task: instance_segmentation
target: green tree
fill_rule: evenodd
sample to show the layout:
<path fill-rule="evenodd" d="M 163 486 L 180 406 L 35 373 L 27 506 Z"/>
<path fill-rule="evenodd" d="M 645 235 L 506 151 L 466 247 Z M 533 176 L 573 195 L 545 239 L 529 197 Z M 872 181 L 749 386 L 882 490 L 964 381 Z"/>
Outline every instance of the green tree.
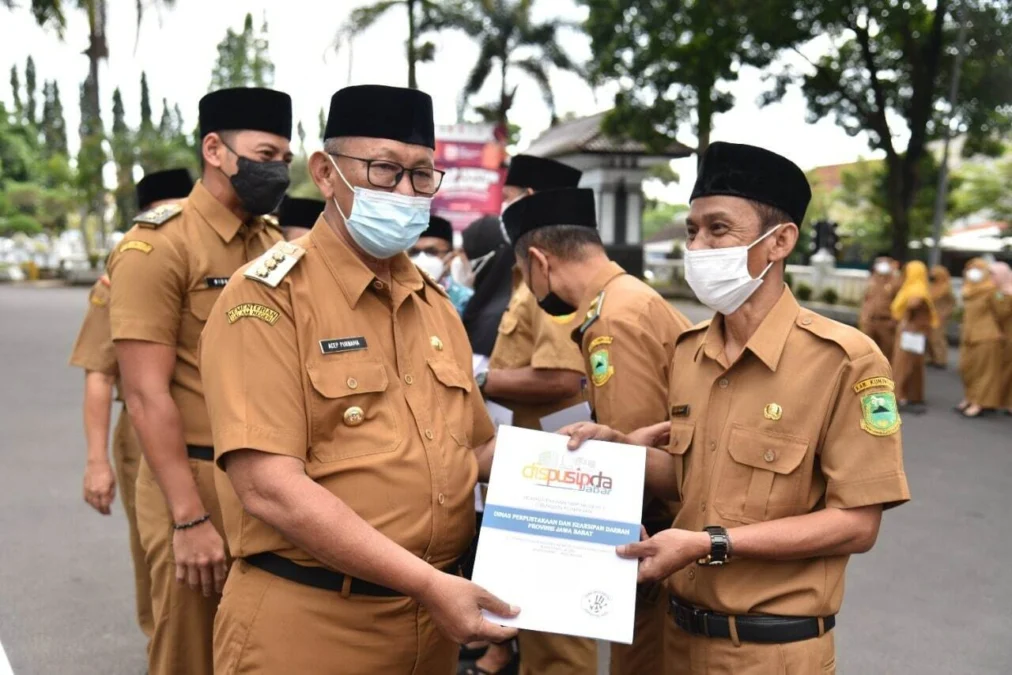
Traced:
<path fill-rule="evenodd" d="M 994 150 L 997 139 L 1012 128 L 1012 54 L 1007 47 L 1012 39 L 1012 15 L 1007 4 L 985 0 L 963 0 L 968 41 L 957 100 L 951 106 L 945 99 L 960 23 L 952 15 L 953 3 L 948 0 L 871 0 L 858 4 L 843 0 L 821 0 L 802 3 L 780 0 L 765 6 L 768 15 L 802 30 L 810 37 L 829 38 L 827 51 L 803 72 L 786 66 L 773 75 L 775 85 L 764 101 L 781 100 L 791 84 L 799 83 L 808 103 L 810 122 L 830 115 L 850 136 L 867 131 L 871 147 L 885 153 L 886 206 L 890 224 L 890 249 L 896 258 L 905 260 L 913 226 L 913 210 L 927 181 L 924 172 L 927 143 L 939 136 L 947 119 L 955 130 L 967 133 L 969 150 Z M 903 127 L 908 133 L 905 148 L 897 143 Z"/>
<path fill-rule="evenodd" d="M 977 162 L 965 164 L 954 176 L 960 178 L 960 185 L 954 190 L 952 216 L 961 217 L 980 214 L 993 220 L 1012 225 L 1012 153 L 1007 153 L 1004 157 L 991 163 Z"/>
<path fill-rule="evenodd" d="M 744 0 L 715 0 L 688 2 L 680 0 L 579 0 L 590 9 L 585 25 L 595 57 L 588 72 L 596 85 L 609 81 L 620 84 L 614 109 L 605 120 L 605 128 L 614 133 L 625 133 L 655 148 L 669 146 L 684 123 L 691 121 L 697 140 L 697 152 L 700 156 L 709 145 L 714 115 L 730 110 L 735 100 L 725 85 L 737 80 L 742 66 L 749 65 L 760 67 L 768 65 L 777 52 L 777 47 L 797 38 L 797 33 L 786 21 L 773 28 L 766 25 L 765 13 L 757 10 L 757 3 Z"/>
<path fill-rule="evenodd" d="M 21 90 L 20 81 L 16 65 L 12 65 L 10 73 L 10 82 L 12 93 L 12 97 L 14 108 L 14 114 L 17 121 L 20 121 L 23 115 L 24 109 L 23 103 L 21 97 Z"/>
<path fill-rule="evenodd" d="M 117 181 L 115 195 L 117 230 L 126 231 L 131 225 L 131 216 L 135 210 L 134 197 L 135 187 L 133 172 L 136 160 L 136 153 L 133 135 L 125 121 L 125 110 L 119 88 L 114 91 L 113 102 L 113 120 L 111 144 L 112 153 L 115 164 Z"/>
<path fill-rule="evenodd" d="M 269 54 L 268 26 L 265 19 L 259 32 L 254 30 L 252 14 L 246 13 L 243 30 L 239 34 L 228 28 L 225 37 L 217 46 L 218 56 L 212 70 L 211 90 L 234 87 L 268 87 L 273 84 L 274 66 Z"/>
<path fill-rule="evenodd" d="M 42 138 L 42 155 L 47 159 L 60 154 L 65 157 L 68 153 L 66 127 L 57 81 L 45 81 L 43 88 L 43 106 L 41 119 L 39 125 Z"/>
<path fill-rule="evenodd" d="M 462 0 L 445 5 L 438 16 L 430 17 L 424 26 L 428 30 L 456 29 L 462 30 L 479 44 L 479 55 L 464 86 L 460 103 L 461 108 L 480 91 L 496 69 L 499 79 L 500 89 L 498 101 L 474 108 L 485 120 L 508 128 L 508 112 L 512 106 L 518 85 L 510 86 L 510 73 L 518 72 L 533 80 L 537 84 L 550 111 L 553 123 L 557 120 L 555 100 L 548 78 L 550 67 L 579 73 L 579 68 L 561 47 L 558 34 L 566 27 L 575 27 L 570 23 L 554 17 L 536 22 L 532 12 L 534 0 Z"/>
<path fill-rule="evenodd" d="M 87 222 L 90 216 L 97 220 L 97 238 L 89 245 L 90 250 L 104 247 L 104 228 L 103 221 L 105 192 L 103 182 L 103 168 L 107 159 L 104 143 L 104 132 L 94 93 L 97 83 L 90 75 L 81 86 L 80 93 L 81 120 L 79 125 L 80 147 L 77 158 L 77 185 L 82 197 L 81 223 Z"/>
<path fill-rule="evenodd" d="M 430 40 L 420 43 L 423 33 L 430 31 L 433 23 L 442 19 L 442 4 L 435 0 L 383 0 L 372 5 L 353 9 L 349 18 L 339 29 L 334 44 L 336 52 L 346 45 L 350 48 L 352 40 L 359 35 L 371 29 L 379 19 L 395 8 L 403 8 L 408 22 L 408 38 L 406 42 L 407 71 L 407 84 L 409 88 L 418 89 L 416 67 L 418 63 L 432 61 L 435 51 L 435 46 Z"/>
<path fill-rule="evenodd" d="M 27 124 L 34 125 L 38 122 L 36 115 L 37 111 L 37 101 L 36 96 L 37 88 L 35 64 L 33 58 L 29 55 L 27 59 L 25 71 L 25 82 L 26 96 L 25 111 Z"/>
<path fill-rule="evenodd" d="M 140 104 L 140 132 L 153 130 L 152 109 L 150 102 L 150 92 L 147 80 L 146 73 L 142 71 L 140 85 L 141 89 Z"/>

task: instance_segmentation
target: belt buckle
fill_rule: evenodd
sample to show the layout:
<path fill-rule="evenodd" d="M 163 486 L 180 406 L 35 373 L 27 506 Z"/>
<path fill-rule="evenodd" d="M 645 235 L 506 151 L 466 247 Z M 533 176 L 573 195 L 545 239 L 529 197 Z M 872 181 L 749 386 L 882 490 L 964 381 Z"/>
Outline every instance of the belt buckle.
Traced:
<path fill-rule="evenodd" d="M 694 632 L 709 637 L 709 633 L 707 621 L 707 616 L 708 612 L 693 606 L 690 616 L 690 623 Z"/>

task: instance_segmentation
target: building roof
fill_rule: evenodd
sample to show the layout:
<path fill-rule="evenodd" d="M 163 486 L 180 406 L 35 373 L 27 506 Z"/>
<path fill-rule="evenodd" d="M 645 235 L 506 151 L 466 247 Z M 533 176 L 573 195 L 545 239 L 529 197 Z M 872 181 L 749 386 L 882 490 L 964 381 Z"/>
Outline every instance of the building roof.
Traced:
<path fill-rule="evenodd" d="M 693 154 L 694 150 L 675 141 L 661 152 L 649 151 L 644 144 L 626 137 L 618 137 L 607 134 L 602 130 L 602 123 L 608 111 L 564 122 L 547 130 L 528 147 L 525 154 L 551 158 L 574 154 L 615 154 L 681 158 Z"/>

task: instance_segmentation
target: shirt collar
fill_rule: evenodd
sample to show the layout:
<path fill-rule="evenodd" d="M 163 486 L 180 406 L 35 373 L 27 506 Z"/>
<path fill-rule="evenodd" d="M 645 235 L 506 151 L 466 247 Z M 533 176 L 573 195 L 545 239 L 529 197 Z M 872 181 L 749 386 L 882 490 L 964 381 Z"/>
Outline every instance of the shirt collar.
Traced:
<path fill-rule="evenodd" d="M 242 221 L 211 194 L 199 179 L 195 184 L 188 198 L 188 203 L 192 205 L 205 222 L 227 243 L 233 239 L 243 225 Z"/>
<path fill-rule="evenodd" d="M 781 296 L 778 301 L 765 317 L 758 328 L 746 343 L 745 350 L 751 352 L 772 371 L 776 372 L 788 337 L 800 311 L 800 307 L 789 288 L 785 285 Z M 723 315 L 717 314 L 708 327 L 703 340 L 696 354 L 697 360 L 701 350 L 710 359 L 724 365 L 724 350 L 725 344 Z"/>
<path fill-rule="evenodd" d="M 350 306 L 354 309 L 365 291 L 377 280 L 375 275 L 341 237 L 340 237 L 321 213 L 310 233 L 310 239 L 321 252 L 325 262 L 344 293 Z M 392 280 L 414 292 L 420 292 L 425 286 L 421 273 L 405 254 L 401 253 L 390 259 Z"/>

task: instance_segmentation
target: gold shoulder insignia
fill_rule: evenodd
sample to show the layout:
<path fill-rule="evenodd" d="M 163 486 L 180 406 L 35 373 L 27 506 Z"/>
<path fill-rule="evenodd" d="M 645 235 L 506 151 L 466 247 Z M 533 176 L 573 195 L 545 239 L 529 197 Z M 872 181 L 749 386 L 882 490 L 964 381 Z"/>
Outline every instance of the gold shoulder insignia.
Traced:
<path fill-rule="evenodd" d="M 439 294 L 448 299 L 450 298 L 447 292 L 437 280 L 433 278 L 430 274 L 416 266 L 420 275 L 428 286 L 429 286 L 436 290 Z"/>
<path fill-rule="evenodd" d="M 120 245 L 118 250 L 121 252 L 132 250 L 140 251 L 145 254 L 149 254 L 153 250 L 153 246 L 146 242 L 138 240 L 131 240 Z"/>
<path fill-rule="evenodd" d="M 267 214 L 269 215 L 262 216 L 264 223 L 268 226 L 278 230 L 282 229 L 279 221 L 277 217 L 274 215 Z"/>
<path fill-rule="evenodd" d="M 134 218 L 134 222 L 143 227 L 154 229 L 159 227 L 166 222 L 179 215 L 182 211 L 182 207 L 178 204 L 173 203 L 171 204 L 164 204 L 139 214 Z"/>
<path fill-rule="evenodd" d="M 289 242 L 279 241 L 273 247 L 250 263 L 246 269 L 243 276 L 272 287 L 277 287 L 281 281 L 305 253 L 305 249 Z"/>

